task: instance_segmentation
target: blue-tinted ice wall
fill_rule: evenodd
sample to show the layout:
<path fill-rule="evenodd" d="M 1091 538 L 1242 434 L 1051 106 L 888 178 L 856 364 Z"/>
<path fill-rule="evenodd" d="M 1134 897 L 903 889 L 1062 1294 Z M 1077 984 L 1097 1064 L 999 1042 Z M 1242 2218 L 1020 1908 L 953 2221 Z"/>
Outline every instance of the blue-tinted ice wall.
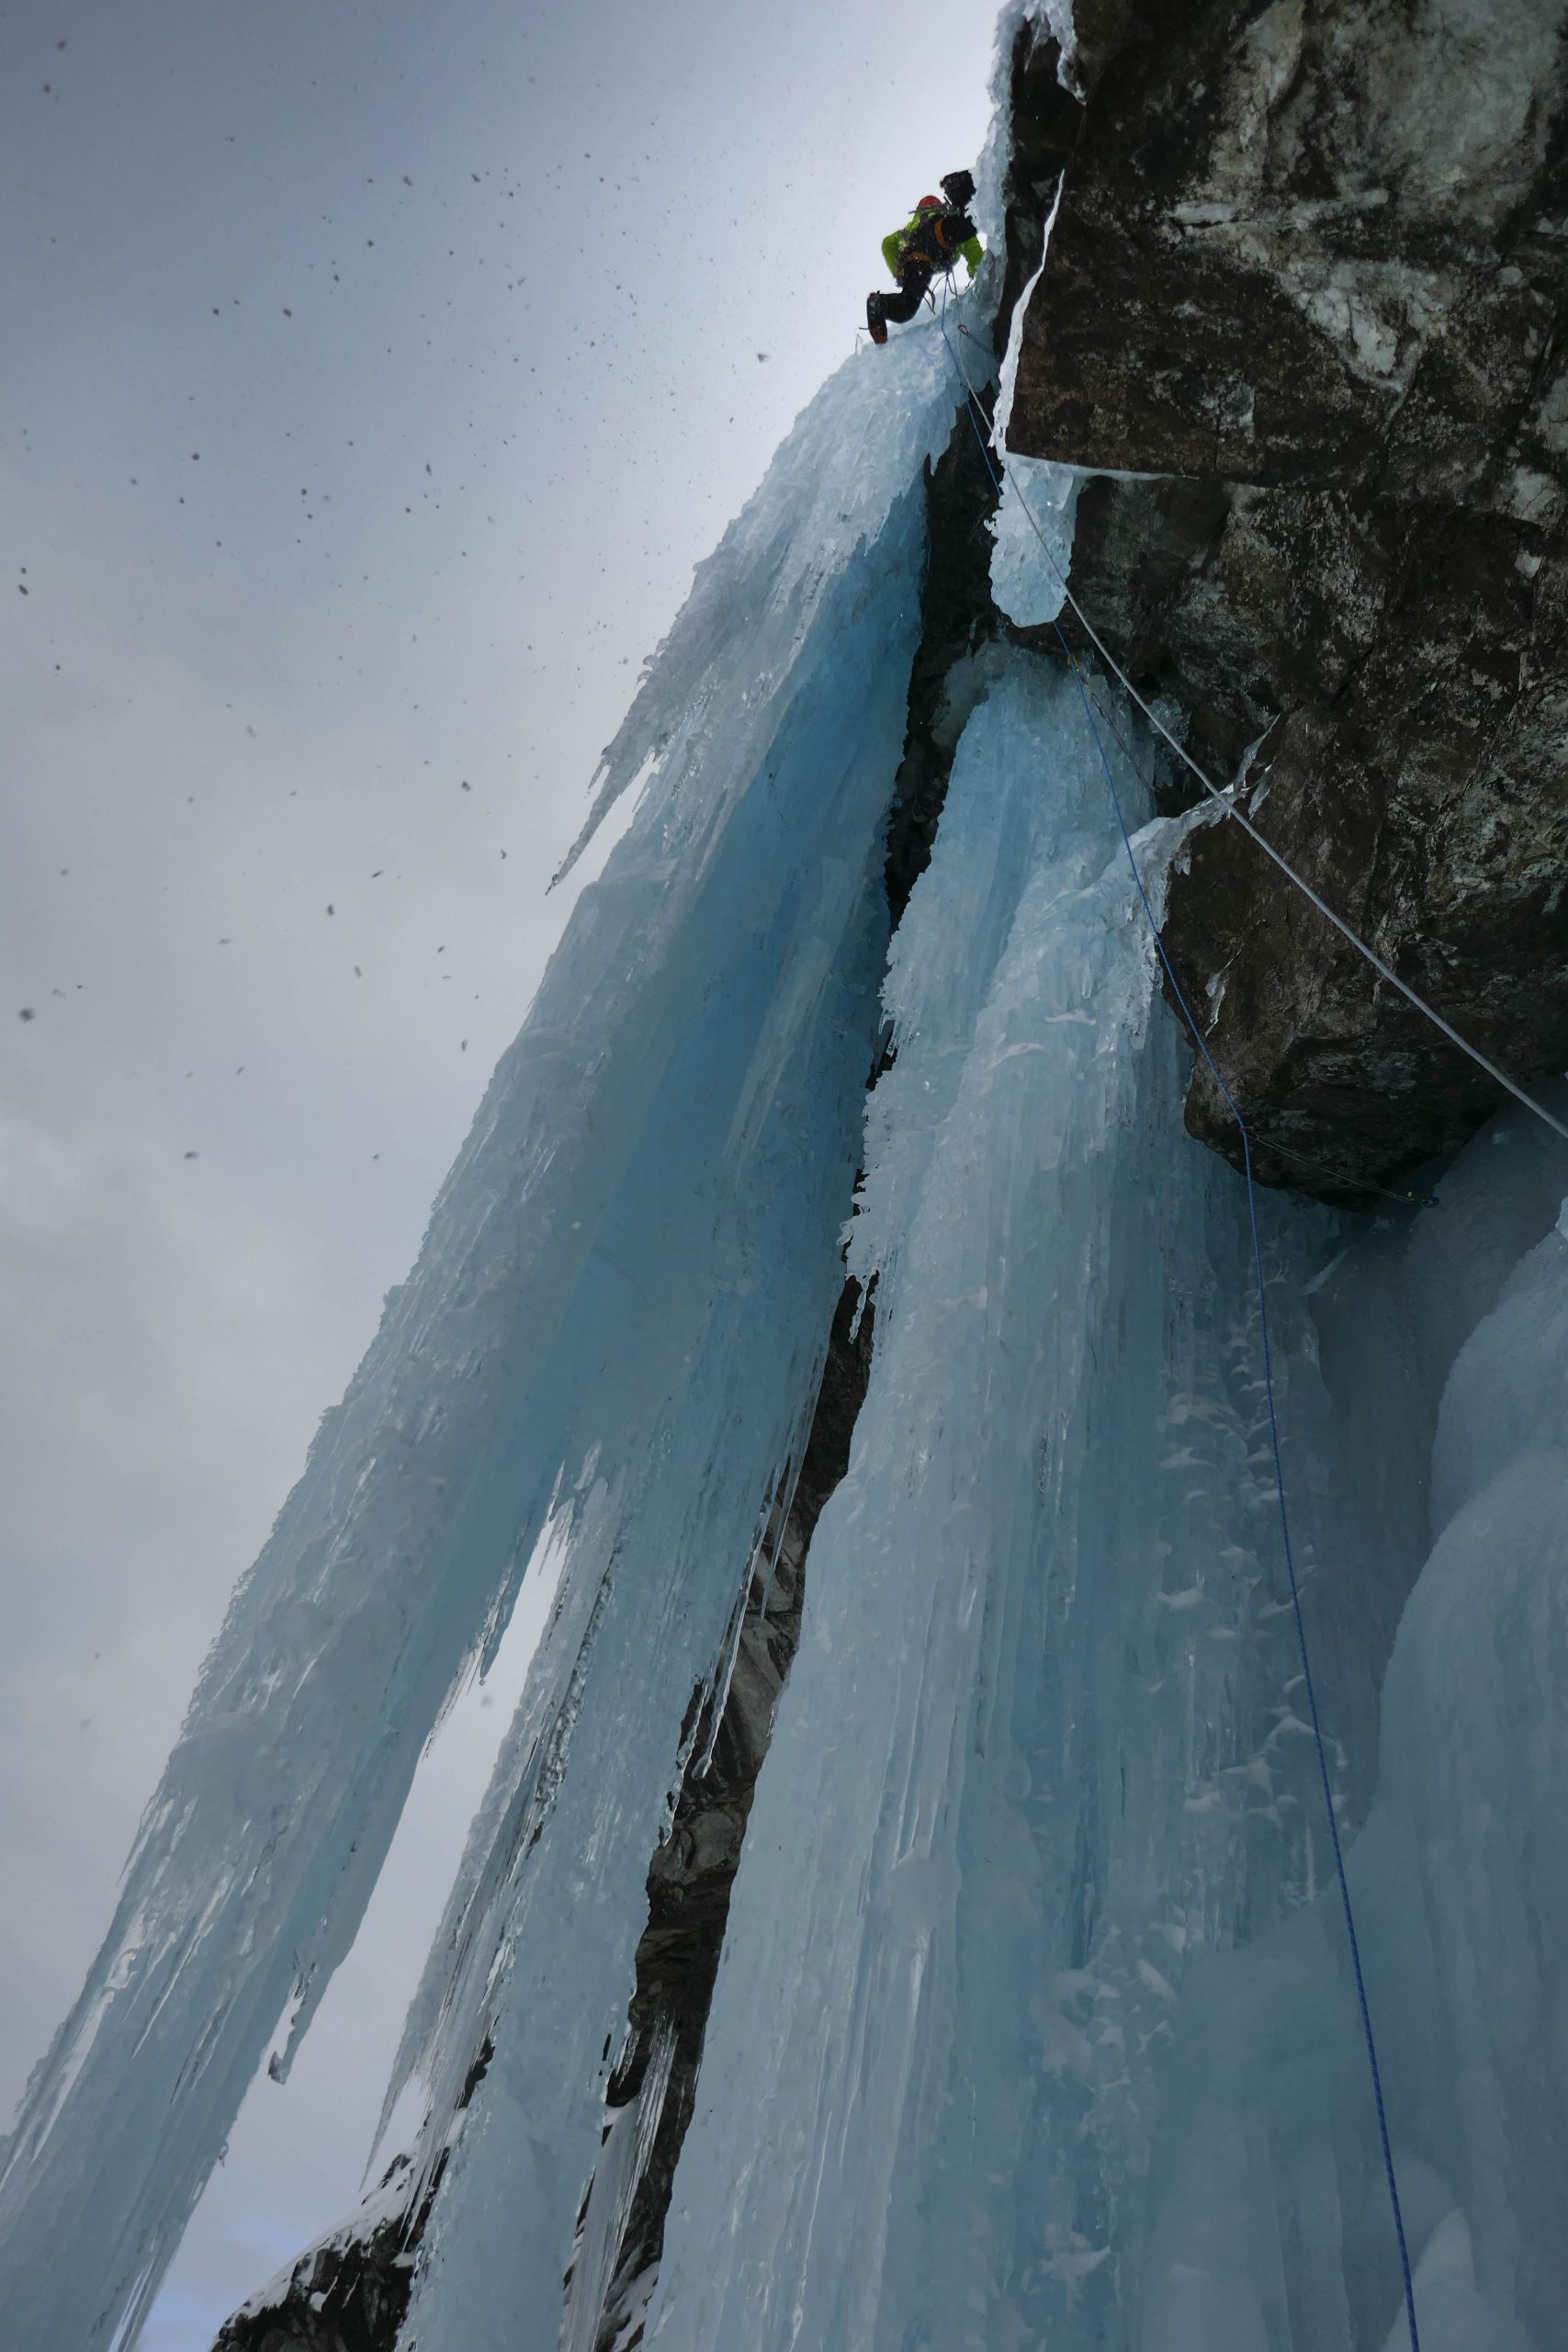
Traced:
<path fill-rule="evenodd" d="M 1512 1109 L 1483 1132 L 1439 1182 L 1440 1206 L 1416 1221 L 1387 1219 L 1329 1269 L 1315 1303 L 1343 1503 L 1411 1572 L 1384 1678 L 1386 1592 L 1361 1636 L 1382 1684 L 1376 1796 L 1348 1864 L 1426 2352 L 1544 2352 L 1560 2339 L 1568 2278 L 1561 2226 L 1568 2066 L 1561 2028 L 1568 1872 L 1557 1797 L 1568 1755 L 1568 1239 L 1559 1210 L 1565 1169 L 1551 1133 Z M 1201 1973 L 1184 2004 L 1153 2158 L 1146 2286 L 1134 2340 L 1147 2352 L 1346 2343 L 1403 2352 L 1409 2336 L 1389 2273 L 1391 2225 L 1346 1940 L 1330 1898 Z M 1357 1622 L 1346 1609 L 1339 1658 L 1348 1671 Z"/>
<path fill-rule="evenodd" d="M 886 997 L 900 1054 L 873 1096 L 852 1263 L 880 1273 L 876 1357 L 849 1471 L 813 1542 L 803 1638 L 754 1809 L 652 2313 L 651 2340 L 682 2352 L 730 2345 L 1258 2352 L 1382 2346 L 1400 2324 L 1400 2278 L 1281 1556 L 1243 1185 L 1181 1133 L 1179 1033 L 1152 1000 L 1143 923 L 1072 682 L 1020 661 L 978 706 L 960 743 L 936 853 L 895 942 Z M 1563 1869 L 1550 1790 L 1562 1739 L 1563 1359 L 1568 1242 L 1550 1227 L 1564 1181 L 1552 1141 L 1508 1120 L 1472 1149 L 1426 1217 L 1350 1222 L 1276 1195 L 1259 1202 L 1290 1499 L 1337 1813 L 1348 1840 L 1420 2296 L 1431 2346 L 1546 2350 L 1564 2283 L 1548 2210 L 1563 2187 L 1556 2007 Z M 1156 826 L 1137 844 L 1153 882 L 1180 841 Z"/>
<path fill-rule="evenodd" d="M 420 1259 L 232 1604 L 138 1838 L 111 1931 L 0 2155 L 0 2299 L 10 2340 L 32 2352 L 95 2352 L 137 2324 L 281 2018 L 292 2048 L 360 1920 L 423 1744 L 455 1687 L 496 1644 L 543 1529 L 566 1551 L 557 1612 L 508 1760 L 516 1768 L 476 1830 L 433 1996 L 415 2018 L 410 2047 L 448 2105 L 483 2035 L 498 2052 L 468 2143 L 478 2147 L 514 2094 L 551 2161 L 549 2198 L 526 2199 L 525 2275 L 559 2282 L 597 2134 L 600 2045 L 626 2004 L 647 1871 L 693 1685 L 716 1671 L 758 1522 L 807 1413 L 841 1270 L 837 1241 L 854 1169 L 884 953 L 883 825 L 900 754 L 925 544 L 921 469 L 952 432 L 955 388 L 941 338 L 922 330 L 843 368 L 801 416 L 759 492 L 705 565 L 605 759 L 600 806 L 641 782 L 634 822 L 580 904 L 434 1210 Z M 506 2037 L 513 1951 L 526 1909 L 558 2006 L 515 2062 Z"/>

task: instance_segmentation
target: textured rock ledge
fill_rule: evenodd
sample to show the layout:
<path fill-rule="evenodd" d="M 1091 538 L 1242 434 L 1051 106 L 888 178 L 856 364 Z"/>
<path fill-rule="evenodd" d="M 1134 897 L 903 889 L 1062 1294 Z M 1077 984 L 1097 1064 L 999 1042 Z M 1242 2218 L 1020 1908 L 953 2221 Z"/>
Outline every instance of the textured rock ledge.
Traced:
<path fill-rule="evenodd" d="M 1080 496 L 1073 587 L 1100 635 L 1222 786 L 1260 737 L 1243 784 L 1258 827 L 1408 982 L 1525 1083 L 1568 1066 L 1568 116 L 1561 12 L 1523 0 L 1438 14 L 1380 0 L 1349 13 L 1325 0 L 1202 6 L 1179 17 L 1081 4 L 1076 76 L 1087 93 L 1039 292 L 1026 319 L 1010 439 L 1021 452 L 1147 480 L 1100 479 Z M 1386 986 L 1233 825 L 1203 831 L 1171 891 L 1167 941 L 1184 989 L 1205 1012 L 1212 1052 L 1260 1140 L 1264 1177 L 1350 1204 L 1463 1137 L 1496 1105 L 1496 1089 Z M 1018 149 L 1048 158 L 1064 145 L 1050 43 L 1014 79 Z M 1235 1159 L 1235 1128 L 1201 1063 L 1188 1097 L 1189 1127 Z"/>

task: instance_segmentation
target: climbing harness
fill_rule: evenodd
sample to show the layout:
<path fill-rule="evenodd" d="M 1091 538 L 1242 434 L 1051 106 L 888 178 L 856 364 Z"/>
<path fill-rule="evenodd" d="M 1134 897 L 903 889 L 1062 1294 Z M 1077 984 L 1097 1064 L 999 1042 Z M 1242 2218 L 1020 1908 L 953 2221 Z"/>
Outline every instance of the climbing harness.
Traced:
<path fill-rule="evenodd" d="M 1053 624 L 1077 685 L 1085 717 L 1107 781 L 1117 826 L 1148 926 L 1176 1001 L 1240 1133 L 1259 1320 L 1264 1385 L 1283 1552 L 1298 1648 L 1372 2089 L 1385 2176 L 1400 2263 L 1411 2352 L 1420 2352 L 1411 2266 L 1389 2134 L 1381 2074 L 1350 1894 L 1334 1804 L 1325 1735 L 1321 1726 L 1297 1578 L 1283 1476 L 1264 1270 L 1249 1130 L 1223 1079 L 1172 967 L 1139 867 L 1109 757 L 1096 722 L 1081 666 L 1058 620 Z M 1129 694 L 1213 797 L 1268 848 L 1262 837 L 1207 777 L 1137 695 L 1082 614 L 1014 477 L 1014 489 L 1080 623 Z M 1003 484 L 976 416 L 987 418 L 947 331 L 945 317 L 939 317 L 941 332 L 968 396 L 967 412 L 994 485 L 999 493 Z M 1485 1068 L 1490 1065 L 1390 972 L 1397 987 Z M 1568 1131 L 1504 1078 L 1503 1083 L 1568 1139 Z M 1322 909 L 1381 970 L 1388 970 L 1331 910 Z M 1271 848 L 1269 853 L 1321 908 L 1323 903 Z"/>

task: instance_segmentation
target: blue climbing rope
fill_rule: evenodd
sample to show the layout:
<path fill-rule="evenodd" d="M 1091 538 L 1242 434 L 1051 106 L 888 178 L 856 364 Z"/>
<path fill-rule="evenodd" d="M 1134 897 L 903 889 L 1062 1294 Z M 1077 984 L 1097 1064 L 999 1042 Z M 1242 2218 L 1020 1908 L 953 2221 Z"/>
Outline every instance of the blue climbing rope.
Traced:
<path fill-rule="evenodd" d="M 1249 1130 L 1218 1069 L 1174 972 L 1137 861 L 1111 763 L 1096 721 L 1081 668 L 1058 619 L 1053 625 L 1077 685 L 1084 712 L 1106 778 L 1120 835 L 1153 940 L 1178 1006 L 1240 1134 L 1258 1311 L 1264 1384 L 1282 1545 L 1299 1653 L 1373 2095 L 1384 2171 L 1397 2244 L 1411 2352 L 1421 2352 L 1412 2273 L 1391 2144 L 1380 2066 L 1311 1665 L 1293 1551 L 1283 1476 L 1266 1289 Z M 945 304 L 938 324 L 967 395 L 966 411 L 993 483 L 999 494 L 1003 484 L 979 419 L 986 416 L 946 328 Z M 1013 486 L 1032 523 L 1033 519 L 1015 478 Z"/>

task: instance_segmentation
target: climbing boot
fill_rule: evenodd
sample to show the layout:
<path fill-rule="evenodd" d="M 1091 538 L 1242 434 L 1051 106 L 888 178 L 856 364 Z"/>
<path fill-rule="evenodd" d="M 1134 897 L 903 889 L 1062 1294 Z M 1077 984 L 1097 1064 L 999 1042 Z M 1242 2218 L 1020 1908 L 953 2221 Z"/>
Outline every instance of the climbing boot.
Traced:
<path fill-rule="evenodd" d="M 866 309 L 867 325 L 873 343 L 883 346 L 887 342 L 887 325 L 884 315 L 883 298 L 879 292 L 874 291 L 867 297 Z"/>

